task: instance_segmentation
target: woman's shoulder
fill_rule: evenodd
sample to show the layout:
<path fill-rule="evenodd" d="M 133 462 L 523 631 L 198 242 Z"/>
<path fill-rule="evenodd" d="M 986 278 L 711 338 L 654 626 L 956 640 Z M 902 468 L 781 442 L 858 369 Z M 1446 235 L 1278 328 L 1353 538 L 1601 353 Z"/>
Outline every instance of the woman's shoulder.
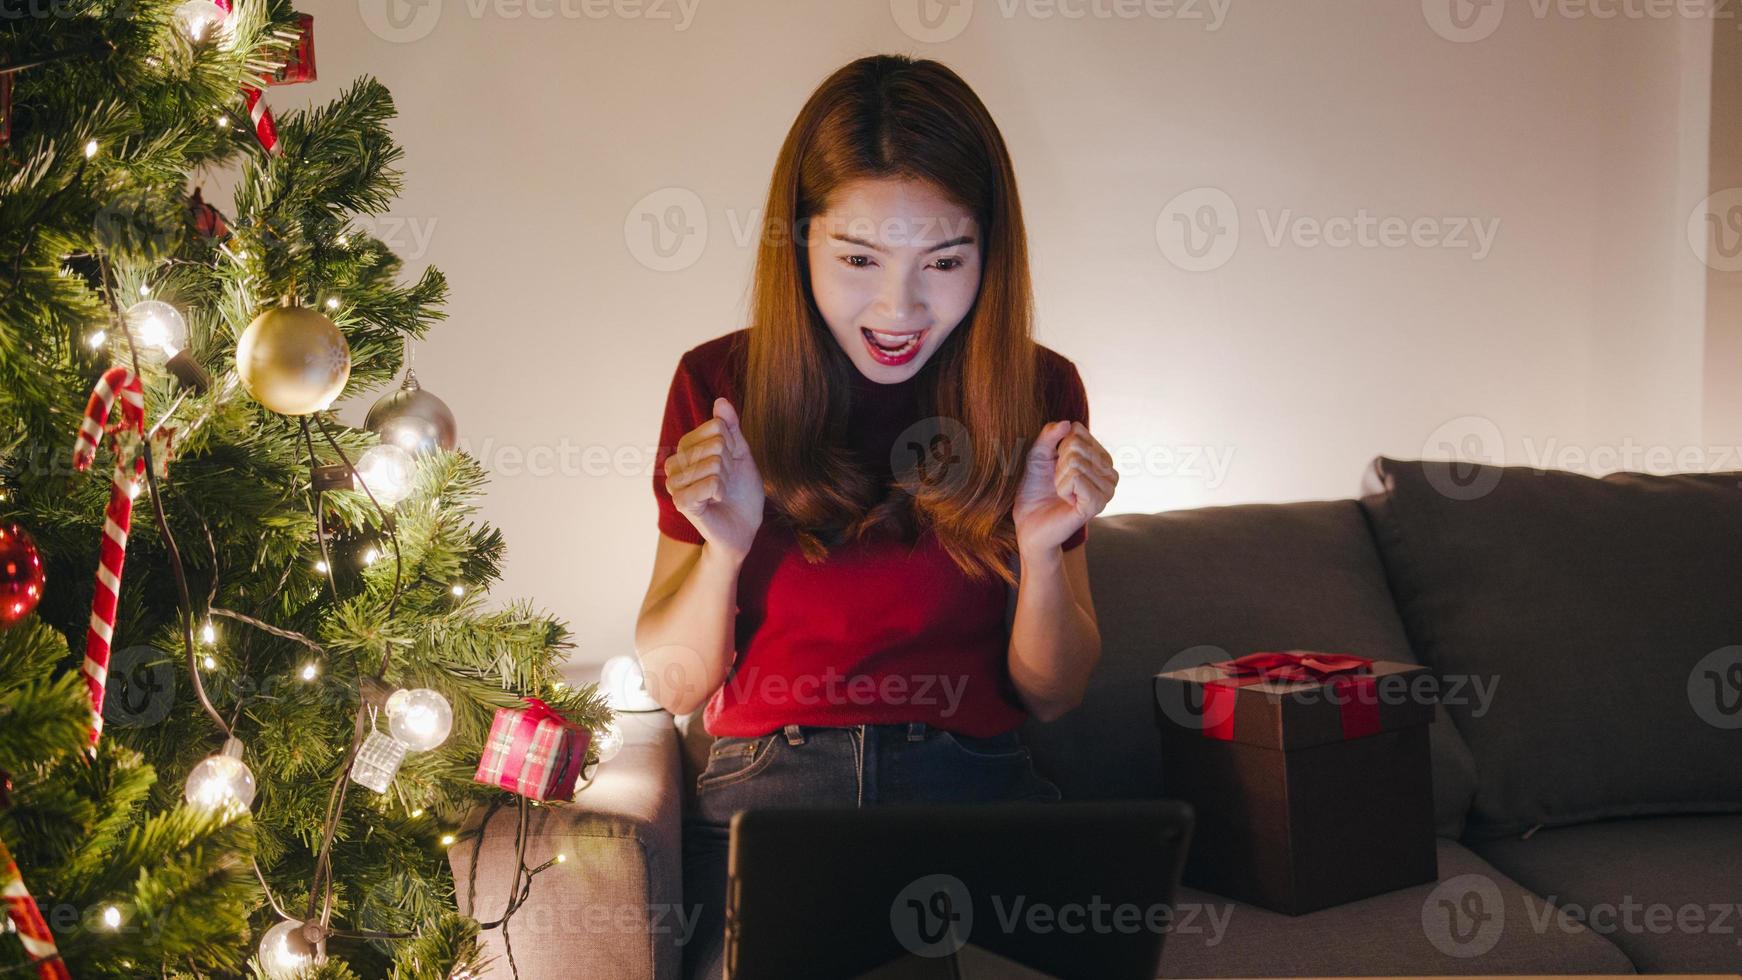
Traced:
<path fill-rule="evenodd" d="M 740 374 L 748 342 L 749 327 L 735 330 L 702 342 L 686 350 L 680 357 L 680 367 L 709 391 L 730 397 L 735 388 L 732 380 Z"/>
<path fill-rule="evenodd" d="M 1085 387 L 1077 367 L 1070 358 L 1036 342 L 1036 366 L 1040 387 L 1047 394 L 1050 418 L 1069 418 L 1087 423 L 1087 396 Z"/>

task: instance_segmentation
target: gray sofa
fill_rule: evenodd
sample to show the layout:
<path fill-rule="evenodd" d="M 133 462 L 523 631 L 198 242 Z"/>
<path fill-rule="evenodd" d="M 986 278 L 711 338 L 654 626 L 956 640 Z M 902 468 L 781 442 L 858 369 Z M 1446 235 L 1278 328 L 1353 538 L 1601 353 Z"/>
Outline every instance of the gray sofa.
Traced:
<path fill-rule="evenodd" d="M 1352 499 L 1225 507 L 1096 518 L 1089 532 L 1091 577 L 1104 643 L 1103 659 L 1083 706 L 1053 724 L 1030 723 L 1024 733 L 1038 766 L 1072 800 L 1158 797 L 1165 767 L 1156 739 L 1151 677 L 1160 670 L 1260 650 L 1315 649 L 1429 664 L 1441 678 L 1444 700 L 1432 729 L 1439 881 L 1292 918 L 1184 888 L 1162 964 L 1162 976 L 1247 976 L 1683 972 L 1742 972 L 1742 645 L 1742 474 L 1660 477 L 1620 474 L 1602 480 L 1552 471 L 1376 459 Z M 525 860 L 532 866 L 562 852 L 571 859 L 538 877 L 508 936 L 521 977 L 677 977 L 692 905 L 682 896 L 681 825 L 708 741 L 697 720 L 656 713 L 622 716 L 627 745 L 570 806 L 534 808 Z M 461 907 L 489 919 L 501 912 L 515 859 L 513 808 L 499 811 L 484 836 L 474 894 L 468 884 L 472 847 L 451 849 Z M 501 930 L 484 933 L 506 976 Z"/>

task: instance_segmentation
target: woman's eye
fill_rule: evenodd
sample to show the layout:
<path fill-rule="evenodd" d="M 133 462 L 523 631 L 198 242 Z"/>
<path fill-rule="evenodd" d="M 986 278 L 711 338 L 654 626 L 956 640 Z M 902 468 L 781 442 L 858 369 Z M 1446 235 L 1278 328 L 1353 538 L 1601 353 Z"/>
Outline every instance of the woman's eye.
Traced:
<path fill-rule="evenodd" d="M 956 257 L 946 257 L 939 260 L 941 271 L 951 271 L 962 266 L 963 260 Z M 953 263 L 948 265 L 943 265 L 946 263 Z"/>
<path fill-rule="evenodd" d="M 842 261 L 851 267 L 856 268 L 864 268 L 870 261 L 869 256 L 861 255 L 848 255 L 842 257 Z M 865 260 L 865 264 L 861 264 L 857 260 Z"/>

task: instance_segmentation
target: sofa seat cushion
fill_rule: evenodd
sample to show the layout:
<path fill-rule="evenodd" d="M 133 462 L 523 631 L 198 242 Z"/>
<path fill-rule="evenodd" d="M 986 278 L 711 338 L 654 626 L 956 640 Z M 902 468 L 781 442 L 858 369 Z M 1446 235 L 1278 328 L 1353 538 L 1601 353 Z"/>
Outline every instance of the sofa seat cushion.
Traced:
<path fill-rule="evenodd" d="M 1380 456 L 1367 473 L 1362 498 L 1412 645 L 1425 664 L 1477 694 L 1443 702 L 1475 758 L 1479 779 L 1466 837 L 1489 838 L 1609 817 L 1742 811 L 1742 601 L 1742 473 L 1659 476 L 1621 472 L 1602 478 L 1522 466 L 1395 460 Z"/>
<path fill-rule="evenodd" d="M 1266 650 L 1313 649 L 1393 661 L 1416 663 L 1386 584 L 1384 572 L 1357 502 L 1342 500 L 1226 506 L 1094 518 L 1087 545 L 1090 579 L 1102 640 L 1102 654 L 1082 705 L 1053 723 L 1028 722 L 1023 731 L 1038 770 L 1059 785 L 1066 799 L 1149 799 L 1162 795 L 1163 766 L 1152 677 L 1157 673 Z M 1443 713 L 1438 710 L 1430 730 L 1437 832 L 1456 838 L 1476 783 L 1469 753 Z"/>
<path fill-rule="evenodd" d="M 1578 926 L 1537 931 L 1528 928 L 1530 911 L 1542 912 L 1543 900 L 1460 844 L 1441 838 L 1438 843 L 1439 883 L 1411 887 L 1293 918 L 1189 888 L 1181 888 L 1162 960 L 1162 977 L 1405 976 L 1464 974 L 1622 974 L 1635 972 L 1628 958 L 1604 937 Z"/>
<path fill-rule="evenodd" d="M 1527 839 L 1507 838 L 1474 845 L 1479 853 L 1514 879 L 1560 905 L 1567 914 L 1581 917 L 1626 953 L 1640 972 L 1718 973 L 1742 971 L 1742 815 L 1702 815 L 1614 819 L 1566 828 L 1538 830 Z"/>

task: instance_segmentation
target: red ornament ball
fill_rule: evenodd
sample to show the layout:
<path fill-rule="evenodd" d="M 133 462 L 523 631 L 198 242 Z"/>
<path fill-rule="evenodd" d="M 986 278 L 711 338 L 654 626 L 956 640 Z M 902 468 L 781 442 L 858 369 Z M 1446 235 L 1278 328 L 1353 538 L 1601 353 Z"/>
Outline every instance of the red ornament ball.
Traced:
<path fill-rule="evenodd" d="M 41 559 L 36 546 L 29 534 L 18 523 L 0 525 L 0 628 L 9 628 L 30 614 L 35 608 L 41 596 L 45 578 Z"/>

